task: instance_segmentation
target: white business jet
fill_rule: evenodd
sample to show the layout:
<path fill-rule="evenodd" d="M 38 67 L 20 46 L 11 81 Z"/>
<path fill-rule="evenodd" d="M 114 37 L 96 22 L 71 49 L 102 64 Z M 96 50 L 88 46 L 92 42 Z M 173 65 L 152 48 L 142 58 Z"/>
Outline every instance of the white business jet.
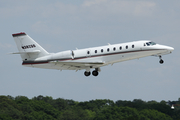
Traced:
<path fill-rule="evenodd" d="M 111 45 L 111 44 L 104 46 L 88 48 L 85 49 L 69 50 L 56 53 L 49 53 L 44 49 L 36 42 L 24 32 L 20 32 L 22 33 L 12 34 L 18 48 L 19 52 L 11 53 L 14 54 L 20 54 L 23 62 L 22 65 L 29 67 L 40 68 L 50 69 L 65 70 L 76 70 L 76 71 L 80 70 L 85 69 L 84 75 L 88 77 L 91 73 L 91 69 L 95 69 L 92 72 L 92 74 L 97 77 L 100 71 L 100 67 L 115 63 L 129 60 L 134 59 L 136 59 L 148 56 L 158 56 L 160 59 L 159 63 L 163 64 L 164 62 L 162 59 L 162 55 L 168 54 L 173 52 L 174 48 L 168 46 L 160 45 L 148 40 L 138 41 L 119 44 L 115 44 Z"/>

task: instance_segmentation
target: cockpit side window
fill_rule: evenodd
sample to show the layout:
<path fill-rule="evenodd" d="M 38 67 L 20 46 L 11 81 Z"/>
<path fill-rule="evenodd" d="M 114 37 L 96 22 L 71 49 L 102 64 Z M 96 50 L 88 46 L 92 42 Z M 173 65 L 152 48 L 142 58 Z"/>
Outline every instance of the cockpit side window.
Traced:
<path fill-rule="evenodd" d="M 156 43 L 155 42 L 151 42 L 150 41 L 151 45 L 156 45 Z"/>
<path fill-rule="evenodd" d="M 154 42 L 147 42 L 146 45 L 148 46 L 152 46 L 157 44 Z"/>
<path fill-rule="evenodd" d="M 148 46 L 150 46 L 150 44 L 148 43 L 145 44 Z"/>

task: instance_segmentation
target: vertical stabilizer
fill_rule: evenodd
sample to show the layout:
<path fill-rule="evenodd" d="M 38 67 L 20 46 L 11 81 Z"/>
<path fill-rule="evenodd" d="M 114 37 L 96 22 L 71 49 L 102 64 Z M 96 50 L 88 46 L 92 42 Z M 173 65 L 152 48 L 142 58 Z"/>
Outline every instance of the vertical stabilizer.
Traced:
<path fill-rule="evenodd" d="M 12 34 L 13 37 L 16 43 L 17 47 L 19 51 L 20 52 L 14 53 L 16 54 L 20 54 L 23 61 L 30 60 L 35 60 L 37 58 L 45 56 L 49 54 L 49 53 L 36 42 L 29 36 L 26 33 L 22 32 L 20 33 Z"/>

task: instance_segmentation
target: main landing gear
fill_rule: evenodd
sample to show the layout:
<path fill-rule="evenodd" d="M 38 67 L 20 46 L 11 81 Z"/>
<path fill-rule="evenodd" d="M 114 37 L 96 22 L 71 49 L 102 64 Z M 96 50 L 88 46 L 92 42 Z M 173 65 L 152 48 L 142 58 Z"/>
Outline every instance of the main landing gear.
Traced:
<path fill-rule="evenodd" d="M 93 76 L 98 76 L 99 72 L 98 74 L 98 71 L 95 70 L 92 72 Z"/>
<path fill-rule="evenodd" d="M 91 72 L 89 72 L 85 71 L 84 74 L 86 76 L 90 76 Z"/>
<path fill-rule="evenodd" d="M 163 64 L 165 62 L 162 60 L 162 56 L 159 56 L 160 61 L 158 62 L 161 64 Z"/>
<path fill-rule="evenodd" d="M 99 72 L 98 73 L 99 69 L 100 68 L 95 68 L 95 69 L 92 73 L 93 76 L 98 76 Z M 89 75 L 90 77 L 91 73 L 90 71 L 86 71 L 85 70 L 84 75 L 88 77 Z"/>

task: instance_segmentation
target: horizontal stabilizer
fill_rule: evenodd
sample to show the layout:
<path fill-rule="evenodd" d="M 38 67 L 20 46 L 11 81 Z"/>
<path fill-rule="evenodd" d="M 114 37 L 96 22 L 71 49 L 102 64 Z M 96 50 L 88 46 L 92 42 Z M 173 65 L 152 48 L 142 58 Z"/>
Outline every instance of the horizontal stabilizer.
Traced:
<path fill-rule="evenodd" d="M 12 54 L 31 54 L 36 53 L 40 53 L 40 50 L 33 50 L 35 51 L 27 52 L 21 52 L 9 53 Z"/>

